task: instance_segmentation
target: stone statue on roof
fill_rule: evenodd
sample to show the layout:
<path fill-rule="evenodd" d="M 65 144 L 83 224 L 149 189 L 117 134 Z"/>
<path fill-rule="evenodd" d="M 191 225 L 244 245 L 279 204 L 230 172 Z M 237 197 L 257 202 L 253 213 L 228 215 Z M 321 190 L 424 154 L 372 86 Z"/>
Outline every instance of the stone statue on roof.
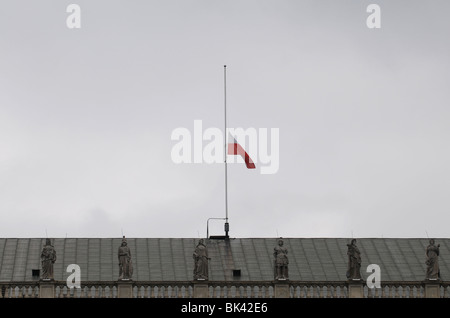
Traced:
<path fill-rule="evenodd" d="M 287 256 L 288 252 L 287 248 L 283 246 L 284 244 L 283 240 L 279 238 L 278 243 L 278 247 L 277 245 L 274 249 L 274 253 L 273 254 L 275 259 L 274 262 L 274 267 L 275 271 L 274 272 L 275 280 L 287 280 L 288 278 L 288 267 L 289 261 Z"/>
<path fill-rule="evenodd" d="M 357 246 L 356 245 L 356 239 L 352 239 L 350 244 L 347 244 L 348 249 L 347 253 L 348 257 L 348 268 L 346 274 L 347 278 L 350 280 L 361 280 L 361 275 L 360 271 L 361 265 L 361 254 Z"/>
<path fill-rule="evenodd" d="M 133 272 L 133 269 L 131 257 L 131 253 L 130 249 L 127 245 L 127 241 L 124 235 L 122 241 L 121 245 L 118 250 L 119 270 L 119 280 L 130 280 L 132 276 Z"/>
<path fill-rule="evenodd" d="M 54 275 L 53 266 L 56 260 L 56 252 L 54 248 L 51 244 L 51 240 L 47 238 L 46 243 L 42 250 L 41 255 L 42 272 L 41 277 L 42 280 L 52 280 L 54 279 Z"/>
<path fill-rule="evenodd" d="M 210 259 L 208 256 L 208 251 L 203 239 L 200 239 L 197 245 L 193 254 L 194 264 L 194 268 L 193 272 L 194 276 L 194 280 L 208 280 L 208 262 Z"/>
<path fill-rule="evenodd" d="M 438 260 L 439 254 L 439 249 L 440 245 L 439 243 L 436 247 L 434 239 L 430 239 L 429 244 L 426 249 L 426 254 L 427 258 L 426 263 L 427 268 L 426 271 L 426 279 L 432 280 L 436 280 L 440 279 L 440 272 Z"/>

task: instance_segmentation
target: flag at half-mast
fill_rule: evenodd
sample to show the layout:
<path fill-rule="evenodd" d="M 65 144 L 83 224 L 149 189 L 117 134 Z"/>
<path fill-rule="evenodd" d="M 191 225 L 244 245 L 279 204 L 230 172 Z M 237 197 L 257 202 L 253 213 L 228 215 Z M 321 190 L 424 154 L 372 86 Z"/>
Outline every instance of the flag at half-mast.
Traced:
<path fill-rule="evenodd" d="M 229 135 L 228 146 L 228 152 L 227 150 L 228 155 L 241 155 L 241 156 L 244 160 L 247 168 L 250 169 L 255 169 L 255 165 L 254 163 L 248 154 L 244 149 L 236 140 L 233 136 Z"/>

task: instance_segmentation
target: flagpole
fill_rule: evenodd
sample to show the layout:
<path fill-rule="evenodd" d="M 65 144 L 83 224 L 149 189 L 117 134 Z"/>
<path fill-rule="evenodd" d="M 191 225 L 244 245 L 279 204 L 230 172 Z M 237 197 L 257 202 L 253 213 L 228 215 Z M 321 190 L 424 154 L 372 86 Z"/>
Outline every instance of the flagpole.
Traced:
<path fill-rule="evenodd" d="M 227 136 L 228 138 L 227 129 L 227 113 L 226 84 L 226 65 L 224 65 L 224 153 L 225 175 L 225 227 L 225 237 L 227 238 L 229 237 L 228 232 L 229 232 L 228 213 L 228 201 L 227 180 Z"/>

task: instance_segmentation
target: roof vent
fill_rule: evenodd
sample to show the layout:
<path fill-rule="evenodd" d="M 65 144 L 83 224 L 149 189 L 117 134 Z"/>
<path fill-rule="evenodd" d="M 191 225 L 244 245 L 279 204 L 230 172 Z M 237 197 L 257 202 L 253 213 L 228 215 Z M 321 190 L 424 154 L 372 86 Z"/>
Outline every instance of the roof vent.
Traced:
<path fill-rule="evenodd" d="M 40 269 L 32 269 L 32 278 L 35 279 L 39 279 L 40 277 Z"/>
<path fill-rule="evenodd" d="M 228 236 L 209 236 L 209 239 L 214 240 L 223 240 L 228 238 Z"/>

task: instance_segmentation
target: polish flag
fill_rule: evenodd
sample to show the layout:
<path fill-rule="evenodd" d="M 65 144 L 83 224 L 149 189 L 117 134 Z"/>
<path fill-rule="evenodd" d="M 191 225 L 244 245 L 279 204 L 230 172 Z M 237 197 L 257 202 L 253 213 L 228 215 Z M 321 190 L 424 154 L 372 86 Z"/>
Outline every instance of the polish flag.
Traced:
<path fill-rule="evenodd" d="M 255 169 L 255 165 L 254 163 L 247 153 L 242 147 L 236 140 L 234 137 L 230 136 L 228 144 L 228 155 L 241 155 L 241 156 L 244 160 L 247 168 L 250 169 Z M 232 142 L 230 142 L 230 139 L 232 139 Z"/>

